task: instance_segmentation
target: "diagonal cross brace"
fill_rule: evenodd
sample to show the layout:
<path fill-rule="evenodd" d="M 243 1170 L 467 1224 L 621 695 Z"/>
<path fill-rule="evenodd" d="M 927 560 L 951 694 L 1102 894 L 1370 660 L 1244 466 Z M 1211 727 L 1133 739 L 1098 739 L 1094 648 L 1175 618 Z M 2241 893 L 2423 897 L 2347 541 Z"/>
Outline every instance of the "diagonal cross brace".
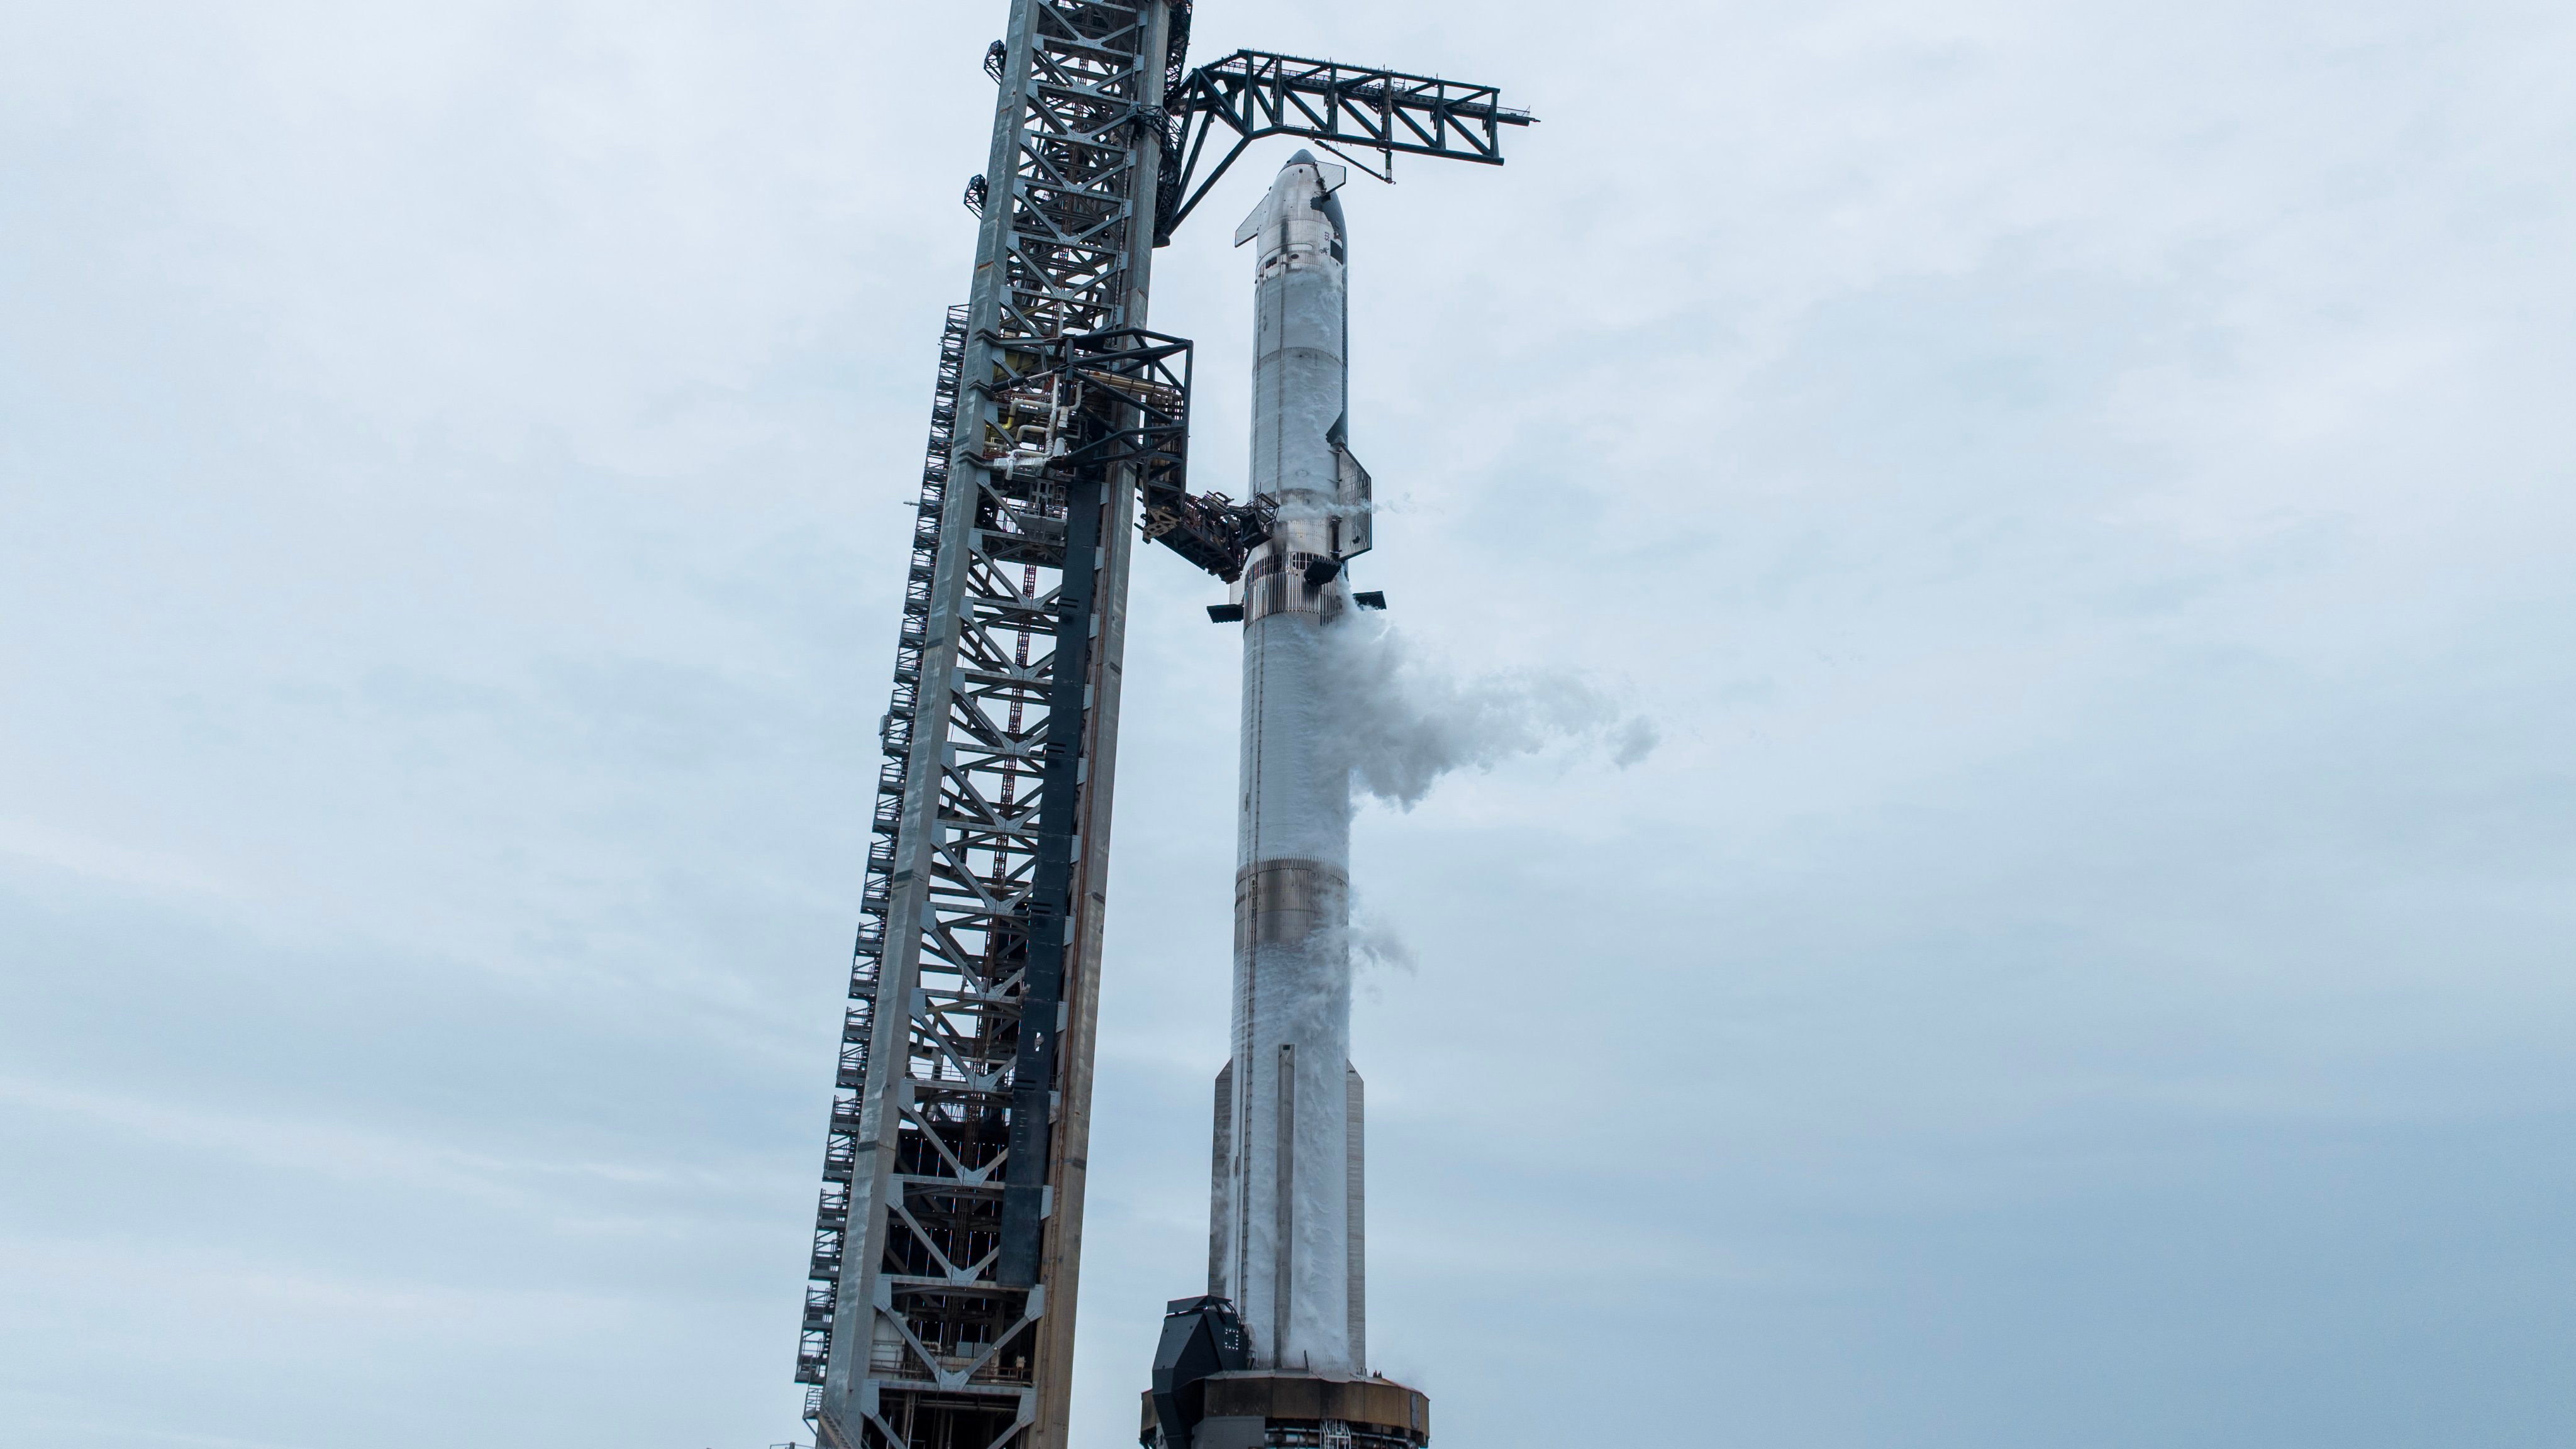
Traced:
<path fill-rule="evenodd" d="M 1253 141 L 1278 134 L 1360 149 L 1450 158 L 1502 165 L 1500 128 L 1535 124 L 1530 113 L 1501 106 L 1498 89 L 1383 69 L 1244 50 L 1189 72 L 1176 94 L 1165 97 L 1169 134 L 1161 155 L 1155 246 L 1166 245 L 1173 232 Z M 1223 130 L 1232 141 L 1205 176 L 1192 184 L 1211 137 Z"/>

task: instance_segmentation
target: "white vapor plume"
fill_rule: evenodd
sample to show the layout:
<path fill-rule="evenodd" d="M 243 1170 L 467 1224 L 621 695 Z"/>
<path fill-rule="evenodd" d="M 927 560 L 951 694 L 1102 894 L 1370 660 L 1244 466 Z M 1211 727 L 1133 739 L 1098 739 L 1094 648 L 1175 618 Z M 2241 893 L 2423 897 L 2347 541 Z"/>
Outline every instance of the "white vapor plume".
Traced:
<path fill-rule="evenodd" d="M 1419 967 L 1417 954 L 1392 921 L 1368 907 L 1355 888 L 1348 896 L 1348 918 L 1344 924 L 1319 923 L 1306 939 L 1305 949 L 1325 953 L 1328 957 L 1348 959 L 1350 988 L 1376 1000 L 1380 993 L 1376 978 L 1388 974 L 1415 975 Z"/>
<path fill-rule="evenodd" d="M 1401 936 L 1392 922 L 1366 907 L 1354 890 L 1351 901 L 1351 917 L 1347 930 L 1348 947 L 1354 967 L 1361 971 L 1387 970 L 1410 974 L 1417 969 L 1417 958 L 1412 948 Z"/>
<path fill-rule="evenodd" d="M 1346 614 L 1326 631 L 1325 676 L 1336 734 L 1347 742 L 1353 789 L 1410 810 L 1443 775 L 1464 768 L 1487 771 L 1505 759 L 1537 752 L 1560 740 L 1605 747 L 1613 764 L 1624 769 L 1647 758 L 1660 738 L 1653 722 L 1640 714 L 1623 717 L 1616 699 L 1569 671 L 1517 669 L 1464 678 L 1421 655 L 1399 631 L 1375 616 Z"/>
<path fill-rule="evenodd" d="M 1319 925 L 1309 940 L 1327 952 L 1340 952 L 1348 958 L 1352 989 L 1374 1000 L 1381 998 L 1380 979 L 1387 974 L 1415 975 L 1419 967 L 1416 953 L 1391 920 L 1370 909 L 1355 888 L 1348 897 L 1348 921 L 1341 925 Z"/>

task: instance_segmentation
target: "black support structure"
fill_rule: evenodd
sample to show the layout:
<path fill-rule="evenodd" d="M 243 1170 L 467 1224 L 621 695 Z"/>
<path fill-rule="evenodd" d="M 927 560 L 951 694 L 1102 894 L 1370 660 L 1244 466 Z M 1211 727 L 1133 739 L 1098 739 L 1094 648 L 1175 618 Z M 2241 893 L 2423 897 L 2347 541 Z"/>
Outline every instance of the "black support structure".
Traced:
<path fill-rule="evenodd" d="M 1179 76 L 1166 105 L 1168 131 L 1160 160 L 1157 245 L 1167 244 L 1173 232 L 1253 141 L 1277 135 L 1313 141 L 1348 159 L 1352 150 L 1376 151 L 1387 168 L 1397 153 L 1502 165 L 1501 128 L 1533 125 L 1530 113 L 1501 106 L 1497 88 L 1366 66 L 1243 50 Z M 1213 137 L 1224 148 L 1203 176 L 1198 175 Z"/>
<path fill-rule="evenodd" d="M 1127 588 L 1140 488 L 1176 489 L 1186 420 L 1187 353 L 1143 333 L 1166 80 L 1175 66 L 1174 0 L 1012 0 L 1008 31 L 985 61 L 999 87 L 970 302 L 947 326 L 906 600 L 829 1142 L 798 1373 L 818 1440 L 832 1449 L 1059 1449 L 1065 1439 L 1094 1017 Z"/>

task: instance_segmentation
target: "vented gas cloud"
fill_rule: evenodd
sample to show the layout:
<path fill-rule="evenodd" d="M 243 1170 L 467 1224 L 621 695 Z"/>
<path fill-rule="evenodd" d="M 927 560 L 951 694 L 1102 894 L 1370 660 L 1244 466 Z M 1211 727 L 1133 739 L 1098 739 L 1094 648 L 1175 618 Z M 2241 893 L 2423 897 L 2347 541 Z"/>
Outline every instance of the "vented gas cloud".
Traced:
<path fill-rule="evenodd" d="M 1461 769 L 1490 770 L 1506 759 L 1538 752 L 1559 741 L 1604 751 L 1621 769 L 1647 758 L 1659 740 L 1651 719 L 1623 712 L 1617 699 L 1572 672 L 1522 669 L 1463 677 L 1425 655 L 1399 630 L 1372 614 L 1346 615 L 1324 632 L 1328 726 L 1347 746 L 1354 793 L 1366 793 L 1408 810 L 1421 801 L 1440 777 Z"/>

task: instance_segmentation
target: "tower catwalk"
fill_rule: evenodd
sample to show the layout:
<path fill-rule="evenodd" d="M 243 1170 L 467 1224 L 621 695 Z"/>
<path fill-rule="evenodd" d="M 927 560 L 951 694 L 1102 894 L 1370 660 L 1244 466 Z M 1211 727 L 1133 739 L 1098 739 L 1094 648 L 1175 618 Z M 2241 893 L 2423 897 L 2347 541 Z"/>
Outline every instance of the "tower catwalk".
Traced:
<path fill-rule="evenodd" d="M 1209 1292 L 1237 1305 L 1257 1364 L 1346 1374 L 1364 1369 L 1360 1078 L 1348 1061 L 1351 982 L 1348 942 L 1349 759 L 1330 697 L 1330 635 L 1352 604 L 1343 563 L 1369 547 L 1368 479 L 1347 450 L 1346 229 L 1336 190 L 1346 172 L 1298 151 L 1236 235 L 1256 248 L 1256 317 L 1250 489 L 1278 503 L 1274 524 L 1244 570 L 1241 752 L 1231 1058 L 1217 1081 Z"/>

